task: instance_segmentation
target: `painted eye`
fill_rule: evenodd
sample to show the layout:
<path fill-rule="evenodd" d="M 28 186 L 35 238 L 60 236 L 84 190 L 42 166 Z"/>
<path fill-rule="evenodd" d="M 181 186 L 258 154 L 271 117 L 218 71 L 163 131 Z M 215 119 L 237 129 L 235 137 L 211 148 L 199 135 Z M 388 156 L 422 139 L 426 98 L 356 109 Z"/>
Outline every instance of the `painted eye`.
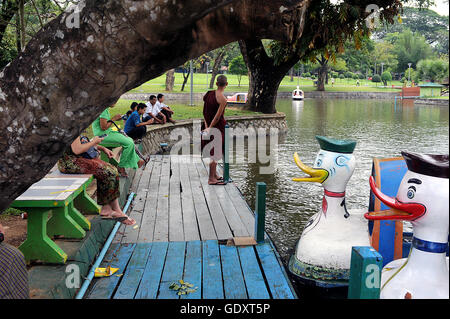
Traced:
<path fill-rule="evenodd" d="M 415 194 L 415 190 L 411 188 L 409 190 L 408 188 L 407 197 L 410 199 L 414 198 Z"/>
<path fill-rule="evenodd" d="M 339 166 L 344 166 L 345 164 L 348 160 L 349 159 L 343 156 L 338 156 L 335 160 L 336 164 Z"/>
<path fill-rule="evenodd" d="M 318 159 L 316 165 L 318 167 L 320 167 L 322 163 L 322 160 L 320 159 Z"/>

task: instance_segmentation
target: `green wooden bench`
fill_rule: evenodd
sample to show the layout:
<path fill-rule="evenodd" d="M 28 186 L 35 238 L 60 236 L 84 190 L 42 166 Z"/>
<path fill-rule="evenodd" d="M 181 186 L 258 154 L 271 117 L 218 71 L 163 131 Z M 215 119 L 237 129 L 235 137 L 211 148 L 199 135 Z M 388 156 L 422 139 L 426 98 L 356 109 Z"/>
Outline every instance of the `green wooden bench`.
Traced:
<path fill-rule="evenodd" d="M 27 222 L 27 239 L 19 248 L 24 255 L 27 262 L 34 260 L 38 260 L 48 263 L 53 263 L 64 264 L 67 259 L 67 254 L 50 238 L 59 235 L 68 238 L 81 239 L 85 237 L 86 231 L 90 229 L 90 223 L 80 212 L 77 208 L 81 209 L 85 212 L 96 213 L 100 213 L 100 207 L 90 198 L 86 192 L 87 188 L 93 179 L 93 175 L 78 175 L 64 174 L 53 172 L 33 185 L 12 203 L 12 207 L 21 209 L 28 213 Z M 48 219 L 50 211 L 53 215 Z"/>

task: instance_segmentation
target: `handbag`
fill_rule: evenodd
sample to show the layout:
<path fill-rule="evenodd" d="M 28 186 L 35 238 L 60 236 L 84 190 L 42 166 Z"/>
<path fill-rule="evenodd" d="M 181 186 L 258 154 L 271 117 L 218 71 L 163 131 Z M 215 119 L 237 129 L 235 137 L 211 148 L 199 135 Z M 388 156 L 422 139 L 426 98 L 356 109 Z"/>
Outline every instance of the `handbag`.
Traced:
<path fill-rule="evenodd" d="M 94 159 L 98 157 L 99 155 L 99 151 L 93 146 L 92 146 L 85 152 L 81 154 L 80 154 L 83 158 L 90 159 Z M 80 138 L 81 144 L 84 144 L 90 142 L 89 138 L 85 136 L 81 136 Z"/>

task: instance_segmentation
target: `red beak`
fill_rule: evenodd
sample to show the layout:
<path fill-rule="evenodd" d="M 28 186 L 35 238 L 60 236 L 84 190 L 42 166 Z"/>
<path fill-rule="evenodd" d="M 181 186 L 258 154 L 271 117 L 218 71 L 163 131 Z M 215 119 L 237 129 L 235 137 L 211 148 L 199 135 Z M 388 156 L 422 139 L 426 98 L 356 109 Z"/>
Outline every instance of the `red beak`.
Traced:
<path fill-rule="evenodd" d="M 372 220 L 414 220 L 420 217 L 425 214 L 427 208 L 423 205 L 418 203 L 403 203 L 399 201 L 395 198 L 388 196 L 384 194 L 376 187 L 374 179 L 371 175 L 369 181 L 372 192 L 377 198 L 386 205 L 390 207 L 391 209 L 375 212 L 369 212 L 365 214 L 365 218 Z"/>

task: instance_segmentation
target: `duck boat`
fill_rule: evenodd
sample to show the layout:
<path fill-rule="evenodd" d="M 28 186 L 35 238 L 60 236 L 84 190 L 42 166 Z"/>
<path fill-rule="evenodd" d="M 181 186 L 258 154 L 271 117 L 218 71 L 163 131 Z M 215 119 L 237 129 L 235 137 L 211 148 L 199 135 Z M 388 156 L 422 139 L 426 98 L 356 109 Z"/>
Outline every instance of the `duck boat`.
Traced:
<path fill-rule="evenodd" d="M 395 197 L 386 196 L 376 185 L 373 176 L 369 181 L 371 189 L 374 195 L 390 209 L 366 213 L 365 217 L 370 220 L 387 220 L 410 221 L 413 227 L 413 235 L 412 242 L 408 257 L 394 260 L 384 266 L 382 271 L 380 299 L 449 299 L 449 273 L 447 252 L 448 248 L 449 222 L 449 155 L 430 155 L 407 152 L 401 152 L 408 168 L 401 182 Z"/>
<path fill-rule="evenodd" d="M 298 88 L 300 87 L 298 85 L 297 87 L 292 93 L 292 99 L 295 100 L 303 100 L 304 98 L 304 92 Z"/>
<path fill-rule="evenodd" d="M 296 152 L 293 157 L 297 165 L 303 172 L 307 173 L 310 177 L 292 178 L 298 182 L 314 182 L 321 183 L 324 189 L 322 204 L 317 213 L 311 217 L 303 231 L 289 262 L 289 270 L 297 280 L 304 284 L 311 286 L 323 288 L 347 288 L 349 277 L 352 246 L 370 246 L 370 240 L 367 222 L 364 217 L 365 209 L 357 210 L 348 210 L 345 201 L 345 193 L 347 184 L 353 173 L 356 163 L 353 152 L 357 142 L 349 140 L 339 140 L 320 136 L 316 136 L 320 149 L 312 167 L 304 165 Z"/>

